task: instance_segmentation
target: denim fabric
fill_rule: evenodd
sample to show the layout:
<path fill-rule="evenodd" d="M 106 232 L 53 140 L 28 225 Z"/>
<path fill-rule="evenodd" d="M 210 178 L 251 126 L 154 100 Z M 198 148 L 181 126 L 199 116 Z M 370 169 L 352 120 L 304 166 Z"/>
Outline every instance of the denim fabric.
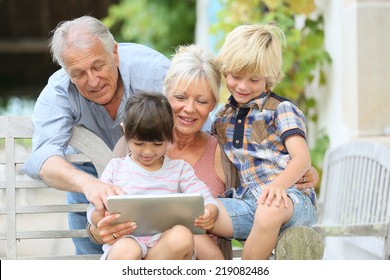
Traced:
<path fill-rule="evenodd" d="M 218 198 L 223 204 L 230 216 L 233 226 L 234 234 L 233 238 L 240 239 L 247 239 L 248 236 L 253 226 L 255 213 L 257 206 L 257 200 L 254 196 L 251 191 L 247 191 L 238 197 L 235 193 L 232 198 Z M 282 232 L 289 227 L 302 225 L 309 226 L 313 225 L 317 220 L 317 210 L 311 199 L 312 191 L 302 190 L 292 187 L 287 190 L 287 194 L 292 200 L 294 207 L 293 215 L 287 223 L 282 226 L 280 232 Z"/>
<path fill-rule="evenodd" d="M 292 226 L 310 226 L 316 223 L 318 219 L 318 216 L 315 199 L 315 193 L 312 188 L 308 189 L 300 190 L 294 187 L 287 190 L 287 194 L 293 202 L 294 206 L 294 211 L 292 216 L 288 222 L 281 227 L 281 232 Z"/>
<path fill-rule="evenodd" d="M 75 246 L 77 255 L 90 254 L 103 254 L 102 245 L 96 244 L 91 242 L 89 238 L 73 238 L 73 242 Z M 74 212 L 68 214 L 68 224 L 70 229 L 85 229 L 87 222 L 86 212 L 80 213 L 72 213 Z M 67 195 L 67 204 L 88 204 L 89 202 L 86 198 L 84 194 L 80 193 L 68 192 Z M 97 173 L 93 165 L 89 163 L 82 164 L 74 164 L 74 166 L 96 177 L 97 177 Z"/>
<path fill-rule="evenodd" d="M 240 239 L 247 239 L 248 236 L 252 228 L 254 221 L 254 216 L 256 209 L 256 200 L 250 191 L 246 191 L 241 197 L 237 197 L 235 193 L 234 193 L 232 198 L 218 198 L 223 204 L 227 211 L 231 219 L 233 226 L 234 234 L 233 238 Z"/>

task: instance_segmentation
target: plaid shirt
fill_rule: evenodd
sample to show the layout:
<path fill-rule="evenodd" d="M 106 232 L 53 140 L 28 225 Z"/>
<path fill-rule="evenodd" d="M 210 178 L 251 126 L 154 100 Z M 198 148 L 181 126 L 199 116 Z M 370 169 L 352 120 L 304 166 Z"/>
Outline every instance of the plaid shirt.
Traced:
<path fill-rule="evenodd" d="M 287 150 L 284 144 L 285 139 L 292 135 L 300 135 L 305 138 L 306 134 L 305 121 L 303 113 L 292 103 L 286 99 L 279 96 L 272 92 L 267 92 L 252 100 L 247 104 L 238 108 L 235 100 L 231 96 L 227 103 L 218 113 L 212 128 L 212 132 L 216 135 L 226 154 L 230 160 L 238 170 L 240 177 L 241 186 L 236 186 L 236 190 L 238 195 L 248 187 L 257 199 L 260 194 L 261 187 L 269 183 L 280 173 L 285 169 L 290 158 Z"/>

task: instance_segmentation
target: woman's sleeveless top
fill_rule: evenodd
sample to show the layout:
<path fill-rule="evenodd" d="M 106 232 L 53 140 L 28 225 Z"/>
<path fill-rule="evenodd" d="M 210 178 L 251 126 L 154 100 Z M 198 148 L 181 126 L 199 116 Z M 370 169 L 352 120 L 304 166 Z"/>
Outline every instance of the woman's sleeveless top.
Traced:
<path fill-rule="evenodd" d="M 212 194 L 215 198 L 219 194 L 223 193 L 225 190 L 225 186 L 223 182 L 220 178 L 215 171 L 214 166 L 214 157 L 216 148 L 218 144 L 217 139 L 213 136 L 209 136 L 209 140 L 206 147 L 205 151 L 203 155 L 193 167 L 197 176 L 209 187 Z"/>

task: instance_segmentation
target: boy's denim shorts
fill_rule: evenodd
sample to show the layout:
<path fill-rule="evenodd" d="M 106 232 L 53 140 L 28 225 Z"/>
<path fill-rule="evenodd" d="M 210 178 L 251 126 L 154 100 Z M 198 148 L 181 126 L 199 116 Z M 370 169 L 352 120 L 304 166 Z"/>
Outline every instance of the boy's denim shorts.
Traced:
<path fill-rule="evenodd" d="M 234 239 L 247 239 L 248 236 L 253 226 L 255 212 L 257 208 L 257 200 L 250 190 L 247 190 L 240 198 L 234 194 L 232 198 L 218 198 L 223 204 L 229 214 L 233 225 L 234 235 Z M 294 207 L 293 214 L 289 221 L 281 227 L 280 233 L 292 226 L 310 226 L 317 222 L 318 217 L 315 202 L 315 195 L 314 190 L 308 189 L 300 190 L 294 187 L 292 187 L 287 190 L 287 194 L 293 202 Z"/>

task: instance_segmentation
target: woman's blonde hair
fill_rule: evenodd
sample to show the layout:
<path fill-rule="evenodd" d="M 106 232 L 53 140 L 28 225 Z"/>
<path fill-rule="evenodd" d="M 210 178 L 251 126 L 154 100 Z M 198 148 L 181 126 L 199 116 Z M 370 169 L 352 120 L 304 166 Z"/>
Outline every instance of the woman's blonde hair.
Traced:
<path fill-rule="evenodd" d="M 219 101 L 219 90 L 221 82 L 221 74 L 216 64 L 214 55 L 209 51 L 198 45 L 184 45 L 178 47 L 171 61 L 171 65 L 167 72 L 164 82 L 164 91 L 166 95 L 174 91 L 178 84 L 184 82 L 187 88 L 192 82 L 198 83 L 205 81 L 209 85 L 216 102 L 217 104 Z"/>
<path fill-rule="evenodd" d="M 230 73 L 238 73 L 242 71 L 249 73 L 263 76 L 266 79 L 267 89 L 272 89 L 283 78 L 282 65 L 282 42 L 285 43 L 285 37 L 283 31 L 274 21 L 265 25 L 256 24 L 250 25 L 243 25 L 239 26 L 229 33 L 217 57 L 217 62 L 223 75 Z"/>

